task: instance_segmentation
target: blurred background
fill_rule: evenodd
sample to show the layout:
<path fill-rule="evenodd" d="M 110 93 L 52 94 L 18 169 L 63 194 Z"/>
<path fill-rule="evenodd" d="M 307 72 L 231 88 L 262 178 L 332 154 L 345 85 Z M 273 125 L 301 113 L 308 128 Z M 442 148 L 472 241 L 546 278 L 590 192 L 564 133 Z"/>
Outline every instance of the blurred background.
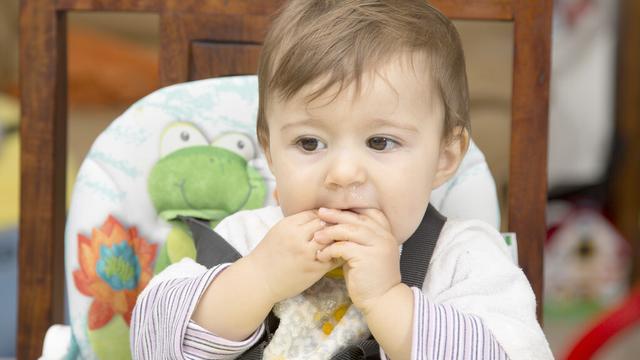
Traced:
<path fill-rule="evenodd" d="M 554 7 L 549 122 L 548 235 L 545 247 L 545 281 L 544 328 L 556 357 L 561 358 L 594 325 L 613 312 L 629 317 L 638 313 L 640 294 L 637 289 L 639 255 L 640 153 L 639 36 L 638 26 L 628 20 L 638 20 L 638 6 L 622 0 L 555 0 Z M 158 36 L 159 20 L 157 15 L 112 13 L 105 14 L 73 13 L 68 17 L 68 82 L 69 98 L 68 157 L 68 189 L 72 186 L 77 169 L 95 138 L 108 124 L 138 99 L 158 88 Z M 0 1 L 0 186 L 0 289 L 0 358 L 15 357 L 17 247 L 18 236 L 19 176 L 18 0 Z M 460 31 L 465 49 L 471 93 L 473 138 L 485 154 L 496 181 L 503 214 L 508 186 L 511 80 L 513 56 L 513 24 L 506 22 L 474 22 L 460 21 L 455 23 Z M 640 318 L 635 315 L 635 323 L 613 337 L 596 354 L 596 359 L 637 359 L 640 352 Z M 615 325 L 605 325 L 604 334 L 615 330 Z"/>

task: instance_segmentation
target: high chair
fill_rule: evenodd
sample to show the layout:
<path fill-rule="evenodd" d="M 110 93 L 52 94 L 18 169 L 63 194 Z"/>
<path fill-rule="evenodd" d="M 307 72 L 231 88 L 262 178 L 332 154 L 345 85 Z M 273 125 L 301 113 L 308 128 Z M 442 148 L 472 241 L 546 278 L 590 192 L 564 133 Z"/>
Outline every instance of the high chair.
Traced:
<path fill-rule="evenodd" d="M 67 136 L 66 75 L 66 14 L 73 11 L 133 11 L 157 13 L 160 17 L 160 77 L 162 85 L 233 74 L 250 74 L 255 72 L 260 46 L 271 15 L 283 1 L 213 0 L 199 1 L 145 0 L 140 1 L 106 0 L 23 0 L 21 8 L 20 73 L 22 118 L 20 241 L 19 262 L 18 355 L 21 359 L 34 359 L 40 354 L 45 332 L 51 324 L 62 321 L 64 295 L 63 257 L 65 224 L 65 172 Z M 514 22 L 514 49 L 510 162 L 507 228 L 518 235 L 518 259 L 536 294 L 540 321 L 542 293 L 542 251 L 545 227 L 547 123 L 551 19 L 552 1 L 506 0 L 445 1 L 439 0 L 431 3 L 453 19 L 510 21 Z"/>

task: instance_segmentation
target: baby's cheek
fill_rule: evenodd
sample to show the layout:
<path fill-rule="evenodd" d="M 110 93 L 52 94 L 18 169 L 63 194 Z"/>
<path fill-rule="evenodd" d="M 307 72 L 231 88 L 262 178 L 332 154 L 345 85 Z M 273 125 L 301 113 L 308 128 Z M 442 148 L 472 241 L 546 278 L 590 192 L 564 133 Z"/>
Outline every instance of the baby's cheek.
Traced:
<path fill-rule="evenodd" d="M 286 171 L 276 179 L 276 186 L 278 193 L 280 205 L 285 216 L 317 208 L 318 190 L 320 186 L 318 177 L 311 173 L 305 167 L 297 170 L 286 167 Z"/>
<path fill-rule="evenodd" d="M 283 212 L 284 216 L 288 216 L 299 213 L 303 211 L 315 209 L 314 204 L 313 198 L 309 192 L 293 192 L 289 191 L 285 193 L 279 190 L 279 204 Z"/>
<path fill-rule="evenodd" d="M 389 219 L 392 229 L 392 233 L 398 242 L 400 244 L 404 243 L 417 229 L 421 222 L 426 210 L 426 206 L 413 206 L 407 205 L 403 211 L 398 211 L 393 214 L 391 219 Z"/>

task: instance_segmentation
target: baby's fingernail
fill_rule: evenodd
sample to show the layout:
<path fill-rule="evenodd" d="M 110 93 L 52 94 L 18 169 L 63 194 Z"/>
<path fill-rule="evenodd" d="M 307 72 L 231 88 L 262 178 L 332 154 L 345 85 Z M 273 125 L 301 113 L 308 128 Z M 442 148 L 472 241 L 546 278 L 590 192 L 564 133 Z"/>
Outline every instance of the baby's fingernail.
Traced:
<path fill-rule="evenodd" d="M 325 226 L 328 224 L 326 222 L 321 220 L 320 223 L 320 225 L 324 227 Z"/>
<path fill-rule="evenodd" d="M 321 213 L 326 213 L 330 210 L 329 209 L 322 207 L 317 210 Z"/>

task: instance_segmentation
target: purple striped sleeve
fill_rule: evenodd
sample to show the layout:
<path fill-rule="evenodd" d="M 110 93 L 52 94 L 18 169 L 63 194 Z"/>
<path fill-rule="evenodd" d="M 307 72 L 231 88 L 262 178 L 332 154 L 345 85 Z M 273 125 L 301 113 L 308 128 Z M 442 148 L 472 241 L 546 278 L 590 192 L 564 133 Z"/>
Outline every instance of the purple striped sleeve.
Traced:
<path fill-rule="evenodd" d="M 186 359 L 197 358 L 220 359 L 235 358 L 238 354 L 243 352 L 259 339 L 261 334 L 264 330 L 261 326 L 250 338 L 242 342 L 234 343 L 211 334 L 190 320 L 191 316 L 201 296 L 213 279 L 231 264 L 223 264 L 203 272 L 197 276 L 170 278 L 156 283 L 152 281 L 149 287 L 142 292 L 137 301 L 132 314 L 130 336 L 132 354 L 134 359 Z"/>
<path fill-rule="evenodd" d="M 232 341 L 219 337 L 198 325 L 197 323 L 190 321 L 187 327 L 184 339 L 183 348 L 185 358 L 190 359 L 233 359 L 239 354 L 244 352 L 250 348 L 261 339 L 265 329 L 264 324 L 246 340 L 240 342 Z"/>
<path fill-rule="evenodd" d="M 429 301 L 420 289 L 414 287 L 414 304 L 413 333 L 411 359 L 419 360 L 436 359 L 508 359 L 507 355 L 489 330 L 484 325 L 481 319 L 475 316 L 459 312 L 447 304 L 436 304 Z"/>

